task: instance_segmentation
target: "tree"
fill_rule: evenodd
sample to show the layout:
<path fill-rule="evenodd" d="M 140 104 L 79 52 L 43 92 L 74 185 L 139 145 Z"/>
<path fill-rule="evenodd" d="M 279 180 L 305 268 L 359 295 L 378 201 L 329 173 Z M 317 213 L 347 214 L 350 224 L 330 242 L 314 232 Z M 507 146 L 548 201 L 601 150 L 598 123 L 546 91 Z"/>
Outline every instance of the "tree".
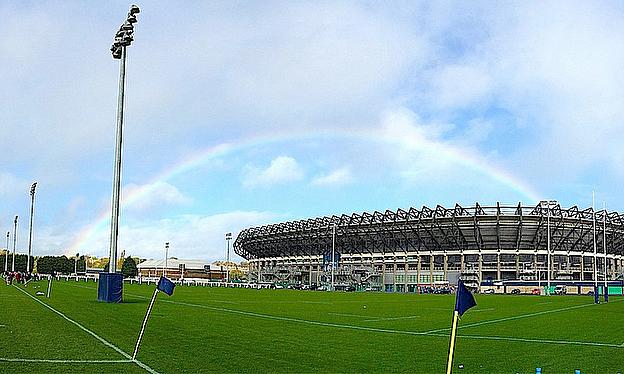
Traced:
<path fill-rule="evenodd" d="M 128 256 L 129 257 L 125 258 L 121 268 L 121 271 L 124 277 L 124 278 L 137 276 L 138 272 L 137 266 L 135 261 L 132 257 Z"/>
<path fill-rule="evenodd" d="M 244 274 L 241 270 L 237 269 L 231 269 L 229 273 L 230 280 L 239 280 L 243 279 L 244 275 Z"/>
<path fill-rule="evenodd" d="M 41 274 L 51 274 L 55 272 L 58 273 L 69 274 L 74 271 L 74 265 L 73 261 L 64 256 L 44 256 L 37 259 L 37 272 Z M 25 266 L 25 259 L 24 264 Z"/>

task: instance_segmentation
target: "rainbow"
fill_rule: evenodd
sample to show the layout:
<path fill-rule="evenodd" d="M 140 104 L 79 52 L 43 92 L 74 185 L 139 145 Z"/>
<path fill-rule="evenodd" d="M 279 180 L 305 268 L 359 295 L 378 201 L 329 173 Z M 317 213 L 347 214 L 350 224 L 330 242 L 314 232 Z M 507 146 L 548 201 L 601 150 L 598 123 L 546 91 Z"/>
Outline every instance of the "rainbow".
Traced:
<path fill-rule="evenodd" d="M 377 131 L 332 130 L 315 133 L 308 132 L 293 132 L 276 135 L 258 135 L 241 140 L 236 143 L 224 143 L 204 149 L 191 155 L 164 169 L 145 184 L 131 191 L 121 198 L 120 208 L 138 201 L 149 195 L 156 187 L 157 183 L 166 181 L 195 169 L 211 161 L 227 155 L 256 147 L 289 141 L 318 140 L 358 140 L 368 142 L 383 143 L 413 148 L 435 153 L 441 159 L 467 167 L 475 172 L 480 173 L 505 186 L 532 202 L 536 202 L 540 200 L 538 193 L 530 186 L 510 173 L 488 162 L 484 159 L 466 150 L 420 136 L 409 137 L 407 141 L 404 137 L 394 137 L 381 134 Z M 110 222 L 110 210 L 106 209 L 93 222 L 82 229 L 74 239 L 66 253 L 74 254 L 82 251 L 93 243 L 94 239 L 109 230 Z"/>

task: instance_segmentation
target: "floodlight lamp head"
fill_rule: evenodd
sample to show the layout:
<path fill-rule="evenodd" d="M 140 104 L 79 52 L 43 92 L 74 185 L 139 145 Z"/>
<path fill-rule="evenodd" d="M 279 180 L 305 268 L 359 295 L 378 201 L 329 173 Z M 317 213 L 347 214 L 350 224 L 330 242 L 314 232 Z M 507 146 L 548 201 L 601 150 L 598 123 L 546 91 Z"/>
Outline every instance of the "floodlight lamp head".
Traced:
<path fill-rule="evenodd" d="M 132 36 L 126 36 L 125 38 L 121 40 L 120 45 L 125 47 L 130 46 L 131 42 L 134 40 Z"/>
<path fill-rule="evenodd" d="M 111 47 L 112 53 L 112 55 L 114 59 L 121 59 L 122 55 L 122 46 L 120 45 L 115 44 Z"/>
<path fill-rule="evenodd" d="M 138 6 L 134 4 L 132 4 L 129 11 L 130 15 L 134 15 L 140 13 L 140 10 Z"/>
<path fill-rule="evenodd" d="M 127 21 L 123 23 L 120 28 L 122 30 L 131 30 L 133 29 L 133 25 L 129 22 Z"/>
<path fill-rule="evenodd" d="M 132 23 L 136 23 L 137 21 L 137 19 L 135 15 L 129 14 L 127 18 L 127 22 Z"/>

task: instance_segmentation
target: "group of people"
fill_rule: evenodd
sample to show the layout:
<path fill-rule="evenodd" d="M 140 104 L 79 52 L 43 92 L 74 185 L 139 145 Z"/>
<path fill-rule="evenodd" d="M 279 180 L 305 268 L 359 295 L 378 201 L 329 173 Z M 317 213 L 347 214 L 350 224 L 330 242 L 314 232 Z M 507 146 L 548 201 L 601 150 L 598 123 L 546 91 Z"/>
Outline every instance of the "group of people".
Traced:
<path fill-rule="evenodd" d="M 39 277 L 38 276 L 31 273 L 15 271 L 11 272 L 12 271 L 4 271 L 3 276 L 5 280 L 7 286 L 13 284 L 13 281 L 16 281 L 17 283 L 21 283 L 25 284 L 26 283 L 35 277 Z"/>
<path fill-rule="evenodd" d="M 454 287 L 450 286 L 419 286 L 418 289 L 418 293 L 423 294 L 449 294 L 454 293 Z"/>

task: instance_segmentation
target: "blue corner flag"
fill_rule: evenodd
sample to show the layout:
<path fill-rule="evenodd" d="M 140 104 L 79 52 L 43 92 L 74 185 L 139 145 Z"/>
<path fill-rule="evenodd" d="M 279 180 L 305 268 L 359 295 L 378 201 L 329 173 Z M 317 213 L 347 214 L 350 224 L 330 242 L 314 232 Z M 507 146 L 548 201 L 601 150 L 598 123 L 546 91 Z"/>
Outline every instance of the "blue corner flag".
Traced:
<path fill-rule="evenodd" d="M 157 287 L 157 289 L 165 293 L 170 296 L 172 295 L 174 290 L 175 284 L 167 278 L 163 276 L 159 279 L 159 281 Z"/>
<path fill-rule="evenodd" d="M 476 302 L 472 294 L 465 286 L 461 280 L 458 283 L 456 295 L 456 302 L 453 314 L 453 320 L 451 329 L 451 333 L 446 374 L 452 374 L 452 365 L 454 354 L 455 343 L 457 326 L 459 317 L 465 313 L 469 309 L 476 306 Z"/>
<path fill-rule="evenodd" d="M 462 281 L 459 281 L 456 296 L 456 302 L 455 309 L 459 314 L 461 316 L 469 309 L 476 306 L 476 302 L 472 294 L 465 286 Z"/>

